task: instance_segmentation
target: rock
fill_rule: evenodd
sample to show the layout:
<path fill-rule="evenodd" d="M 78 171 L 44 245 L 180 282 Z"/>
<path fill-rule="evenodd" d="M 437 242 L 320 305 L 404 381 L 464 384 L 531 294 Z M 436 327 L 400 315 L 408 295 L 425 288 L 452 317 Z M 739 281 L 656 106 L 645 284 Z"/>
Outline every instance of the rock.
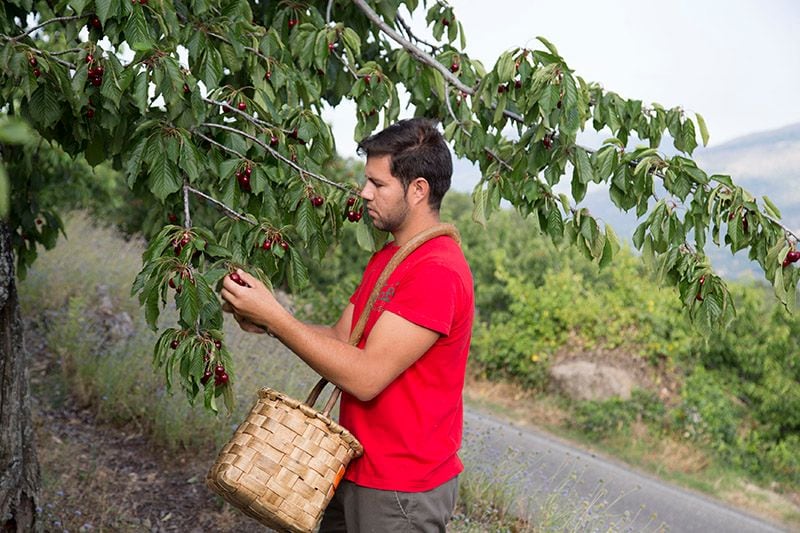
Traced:
<path fill-rule="evenodd" d="M 553 365 L 549 371 L 552 385 L 563 394 L 575 400 L 604 400 L 616 397 L 626 400 L 630 399 L 632 389 L 637 385 L 630 373 L 618 368 L 586 361 L 572 361 Z"/>

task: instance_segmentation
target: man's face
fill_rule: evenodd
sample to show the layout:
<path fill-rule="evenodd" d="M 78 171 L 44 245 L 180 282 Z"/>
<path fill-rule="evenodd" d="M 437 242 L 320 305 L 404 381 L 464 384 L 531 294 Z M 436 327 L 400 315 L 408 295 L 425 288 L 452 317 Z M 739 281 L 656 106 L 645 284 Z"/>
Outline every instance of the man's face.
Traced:
<path fill-rule="evenodd" d="M 393 232 L 401 227 L 405 221 L 409 211 L 409 205 L 401 181 L 390 173 L 390 164 L 391 156 L 368 156 L 365 168 L 366 183 L 361 192 L 361 197 L 365 201 L 367 210 L 376 228 L 389 232 Z"/>

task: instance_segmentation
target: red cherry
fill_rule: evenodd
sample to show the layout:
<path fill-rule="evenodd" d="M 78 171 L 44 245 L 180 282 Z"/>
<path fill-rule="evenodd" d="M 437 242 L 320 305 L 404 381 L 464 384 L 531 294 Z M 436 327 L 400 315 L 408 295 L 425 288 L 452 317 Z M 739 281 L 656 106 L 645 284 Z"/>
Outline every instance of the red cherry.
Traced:
<path fill-rule="evenodd" d="M 218 374 L 215 378 L 215 385 L 218 386 L 223 386 L 228 383 L 229 379 L 229 377 L 227 373 L 223 372 L 222 374 Z"/>
<path fill-rule="evenodd" d="M 95 16 L 90 19 L 90 23 L 93 28 L 100 29 L 102 25 L 102 24 L 99 18 Z"/>
<path fill-rule="evenodd" d="M 289 247 L 289 243 L 283 240 L 281 240 L 279 244 L 281 248 L 285 251 L 288 251 Z"/>
<path fill-rule="evenodd" d="M 206 370 L 200 380 L 201 384 L 205 385 L 210 379 L 213 375 L 213 374 L 210 370 Z"/>
<path fill-rule="evenodd" d="M 348 197 L 347 200 L 347 204 L 348 206 L 352 206 L 355 204 L 356 200 L 354 197 Z"/>
<path fill-rule="evenodd" d="M 460 67 L 458 63 L 454 62 L 453 62 L 450 67 L 451 72 L 453 72 L 454 73 L 458 71 Z"/>
<path fill-rule="evenodd" d="M 271 78 L 271 71 L 267 71 L 264 76 L 265 80 L 269 81 Z"/>
<path fill-rule="evenodd" d="M 328 49 L 329 53 L 333 52 L 333 51 L 335 48 L 335 44 L 336 43 L 332 42 L 328 44 Z"/>
<path fill-rule="evenodd" d="M 251 190 L 250 178 L 246 175 L 242 175 L 238 178 L 238 182 L 240 186 L 244 191 L 248 192 L 252 191 Z"/>
<path fill-rule="evenodd" d="M 797 262 L 800 258 L 800 251 L 792 250 L 787 253 L 787 254 L 782 264 L 784 268 L 793 263 Z"/>
<path fill-rule="evenodd" d="M 103 75 L 104 73 L 104 68 L 100 65 L 95 68 L 95 75 L 99 77 Z"/>
<path fill-rule="evenodd" d="M 252 167 L 250 167 L 249 165 L 245 167 L 244 172 L 247 177 L 251 176 L 252 172 Z"/>
<path fill-rule="evenodd" d="M 225 373 L 225 369 L 223 365 L 221 364 L 217 364 L 214 370 L 215 374 L 218 375 Z"/>
<path fill-rule="evenodd" d="M 441 24 L 445 26 L 449 26 L 450 22 L 450 20 L 446 18 L 442 18 L 441 20 Z"/>
<path fill-rule="evenodd" d="M 36 68 L 33 69 L 33 74 L 36 78 L 40 77 L 41 73 L 40 69 Z"/>
<path fill-rule="evenodd" d="M 288 135 L 290 138 L 297 139 L 298 137 L 298 133 L 299 133 L 297 128 L 295 128 L 295 129 L 288 133 Z"/>
<path fill-rule="evenodd" d="M 146 5 L 148 2 L 148 0 L 139 0 L 140 5 Z"/>
<path fill-rule="evenodd" d="M 505 92 L 506 88 L 504 85 L 499 85 L 497 88 L 498 95 L 499 94 L 501 94 Z"/>
<path fill-rule="evenodd" d="M 277 146 L 279 140 L 276 136 L 272 135 L 270 139 L 270 146 Z"/>
<path fill-rule="evenodd" d="M 297 157 L 296 153 L 292 153 L 290 157 L 290 160 L 293 162 L 297 162 Z"/>
<path fill-rule="evenodd" d="M 217 349 L 221 349 L 222 345 L 221 341 L 220 340 L 216 340 L 215 339 L 214 344 Z"/>
<path fill-rule="evenodd" d="M 98 77 L 94 77 L 90 79 L 93 86 L 98 87 L 102 84 L 102 78 Z"/>
<path fill-rule="evenodd" d="M 175 280 L 171 278 L 168 282 L 168 286 L 173 289 L 176 289 L 176 285 L 174 281 Z"/>
<path fill-rule="evenodd" d="M 190 93 L 190 89 L 188 85 L 188 84 L 185 83 L 183 86 L 183 90 L 184 94 L 188 94 Z"/>
<path fill-rule="evenodd" d="M 43 224 L 43 220 L 37 218 L 35 222 L 36 222 L 37 225 L 41 225 Z"/>
<path fill-rule="evenodd" d="M 242 101 L 240 101 L 239 103 L 238 101 L 237 107 L 240 111 L 244 111 L 246 108 L 246 102 Z"/>
<path fill-rule="evenodd" d="M 266 251 L 270 249 L 272 245 L 272 241 L 268 238 L 263 242 L 262 247 L 262 249 Z"/>
<path fill-rule="evenodd" d="M 86 113 L 87 118 L 91 119 L 94 117 L 95 113 L 94 109 L 90 108 L 89 108 Z"/>
<path fill-rule="evenodd" d="M 29 63 L 32 67 L 36 67 L 38 63 L 38 61 L 36 57 L 31 57 L 30 56 Z"/>
<path fill-rule="evenodd" d="M 515 88 L 519 89 L 520 88 L 522 87 L 522 83 L 521 80 L 517 79 L 516 81 L 515 79 Z"/>
<path fill-rule="evenodd" d="M 364 82 L 367 84 L 369 84 L 371 80 L 371 76 L 368 74 L 364 76 Z"/>
<path fill-rule="evenodd" d="M 298 24 L 298 20 L 293 18 L 292 18 L 288 20 L 288 26 L 290 30 Z"/>
<path fill-rule="evenodd" d="M 175 339 L 171 341 L 170 346 L 173 349 L 177 349 L 177 348 L 179 345 L 179 341 L 176 339 Z"/>
<path fill-rule="evenodd" d="M 355 221 L 357 222 L 361 220 L 362 218 L 362 213 L 361 211 L 357 211 L 356 213 L 355 211 Z"/>
<path fill-rule="evenodd" d="M 234 272 L 232 272 L 229 276 L 231 280 L 241 286 L 247 286 L 247 283 L 240 277 L 238 273 Z"/>

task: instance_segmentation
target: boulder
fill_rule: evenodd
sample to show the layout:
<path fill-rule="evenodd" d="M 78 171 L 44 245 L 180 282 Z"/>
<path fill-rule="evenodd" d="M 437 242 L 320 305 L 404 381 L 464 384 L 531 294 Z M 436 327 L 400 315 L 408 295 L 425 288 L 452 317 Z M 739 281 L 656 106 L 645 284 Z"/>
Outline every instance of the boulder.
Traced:
<path fill-rule="evenodd" d="M 632 390 L 636 385 L 634 378 L 629 372 L 618 368 L 586 361 L 570 361 L 554 365 L 549 369 L 551 383 L 554 388 L 574 400 L 605 400 L 616 397 L 626 400 L 630 399 Z"/>

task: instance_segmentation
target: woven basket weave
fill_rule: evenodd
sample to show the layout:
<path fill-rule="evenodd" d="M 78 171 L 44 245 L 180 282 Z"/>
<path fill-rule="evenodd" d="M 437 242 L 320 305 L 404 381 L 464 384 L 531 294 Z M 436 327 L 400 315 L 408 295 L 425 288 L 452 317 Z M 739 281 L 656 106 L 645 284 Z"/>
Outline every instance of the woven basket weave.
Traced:
<path fill-rule="evenodd" d="M 331 498 L 351 459 L 360 456 L 363 452 L 361 445 L 348 431 L 329 418 L 329 406 L 322 413 L 273 389 L 265 388 L 259 391 L 258 399 L 248 415 L 222 450 L 207 476 L 207 485 L 230 503 L 263 524 L 281 531 L 302 532 L 312 531 Z M 337 388 L 329 402 L 331 409 L 338 395 Z M 315 389 L 317 395 L 325 384 L 322 380 Z M 315 397 L 306 401 L 312 406 Z"/>
<path fill-rule="evenodd" d="M 206 484 L 229 503 L 263 524 L 274 529 L 296 533 L 308 533 L 313 530 L 333 495 L 350 461 L 363 453 L 363 448 L 354 436 L 330 418 L 330 413 L 339 398 L 340 390 L 335 387 L 322 412 L 316 411 L 313 407 L 327 382 L 323 377 L 313 389 L 305 402 L 298 401 L 270 388 L 260 389 L 256 403 L 229 442 L 224 446 L 206 478 Z M 440 224 L 418 234 L 396 252 L 379 277 L 350 336 L 349 343 L 356 345 L 362 336 L 369 313 L 381 289 L 396 266 L 420 245 L 433 237 L 448 235 L 461 242 L 456 229 L 449 224 Z"/>

